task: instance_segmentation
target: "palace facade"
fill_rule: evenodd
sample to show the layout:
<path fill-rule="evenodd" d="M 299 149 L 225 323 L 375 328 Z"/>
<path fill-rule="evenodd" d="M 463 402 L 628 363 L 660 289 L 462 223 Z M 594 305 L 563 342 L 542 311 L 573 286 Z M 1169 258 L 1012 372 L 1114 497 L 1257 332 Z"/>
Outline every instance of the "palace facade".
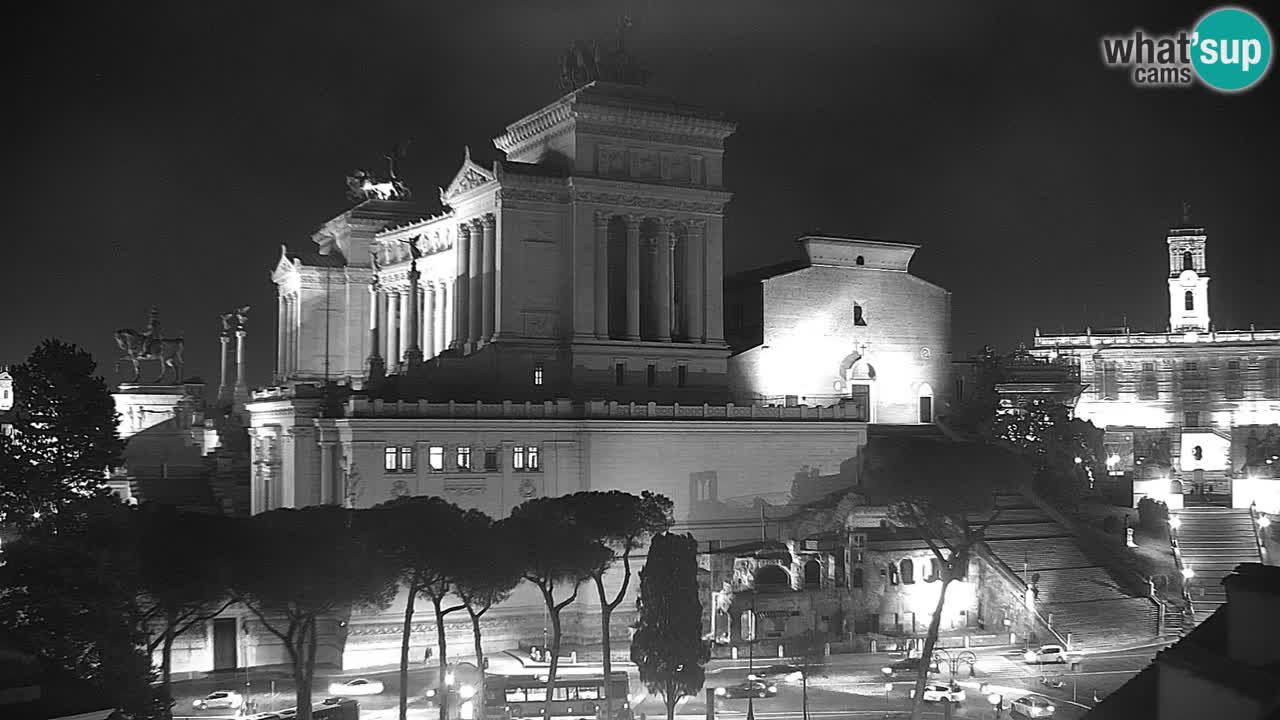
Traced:
<path fill-rule="evenodd" d="M 1225 330 L 1214 327 L 1210 310 L 1209 281 L 1211 276 L 1205 228 L 1192 226 L 1184 216 L 1184 223 L 1167 233 L 1169 322 L 1165 332 L 1134 332 L 1130 330 L 1053 335 L 1035 333 L 1033 355 L 1076 364 L 1087 387 L 1076 407 L 1077 416 L 1105 429 L 1109 476 L 1133 479 L 1133 502 L 1149 496 L 1181 508 L 1182 502 L 1215 498 L 1242 508 L 1256 502 L 1263 511 L 1280 512 L 1276 459 L 1280 457 L 1280 330 Z"/>
<path fill-rule="evenodd" d="M 404 197 L 367 198 L 322 226 L 309 253 L 283 251 L 273 274 L 279 297 L 277 382 L 254 392 L 248 407 L 253 458 L 252 511 L 328 503 L 367 508 L 401 495 L 435 495 L 500 518 L 526 499 L 589 490 L 659 491 L 673 498 L 678 531 L 692 532 L 708 547 L 757 537 L 758 504 L 788 502 L 796 473 L 849 474 L 866 442 L 869 421 L 927 425 L 947 398 L 950 339 L 950 294 L 908 272 L 915 245 L 836 237 L 805 237 L 793 266 L 725 284 L 723 218 L 730 195 L 723 186 L 724 141 L 736 127 L 715 115 L 645 87 L 596 81 L 515 122 L 493 142 L 506 158 L 484 167 L 468 153 L 434 209 Z M 355 614 L 322 645 L 320 659 L 351 667 L 396 662 L 403 605 L 381 613 Z M 486 642 L 498 649 L 543 638 L 543 611 L 536 593 L 520 593 L 487 616 Z M 237 664 L 279 662 L 282 650 L 250 626 Z M 590 641 L 599 627 L 585 593 L 566 622 L 566 641 Z M 726 306 L 731 302 L 734 320 L 761 328 L 757 337 L 725 333 Z M 412 635 L 416 647 L 434 644 L 434 630 L 425 622 Z M 461 624 L 449 637 L 469 648 L 469 629 Z M 625 643 L 627 617 L 616 623 Z"/>

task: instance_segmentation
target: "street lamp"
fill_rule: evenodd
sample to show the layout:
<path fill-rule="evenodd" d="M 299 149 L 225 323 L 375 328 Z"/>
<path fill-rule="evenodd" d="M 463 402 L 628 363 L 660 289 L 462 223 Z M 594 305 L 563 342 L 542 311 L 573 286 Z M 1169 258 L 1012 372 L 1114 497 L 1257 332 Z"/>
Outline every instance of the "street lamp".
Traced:
<path fill-rule="evenodd" d="M 970 677 L 974 677 L 974 671 L 977 658 L 973 652 L 967 650 L 958 653 L 954 653 L 946 649 L 937 649 L 933 655 L 933 662 L 941 668 L 944 662 L 948 665 L 951 685 L 955 683 L 955 675 L 961 666 L 967 665 L 970 670 Z"/>
<path fill-rule="evenodd" d="M 1180 528 L 1181 524 L 1180 518 L 1176 514 L 1168 520 L 1170 529 L 1176 530 Z"/>
<path fill-rule="evenodd" d="M 1193 568 L 1188 565 L 1183 567 L 1181 573 L 1185 580 L 1189 580 L 1193 578 L 1195 574 Z"/>

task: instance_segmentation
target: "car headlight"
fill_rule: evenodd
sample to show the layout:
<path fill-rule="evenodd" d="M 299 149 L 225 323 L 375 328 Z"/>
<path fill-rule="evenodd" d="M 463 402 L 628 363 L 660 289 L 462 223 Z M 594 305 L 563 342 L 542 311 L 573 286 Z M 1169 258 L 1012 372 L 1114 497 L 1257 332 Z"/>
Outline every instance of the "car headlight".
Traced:
<path fill-rule="evenodd" d="M 715 689 L 715 695 L 719 696 L 723 696 L 727 693 L 726 688 L 720 687 Z"/>
<path fill-rule="evenodd" d="M 1046 709 L 1049 714 L 1051 714 L 1055 711 L 1055 707 L 1051 705 L 1046 707 Z"/>
<path fill-rule="evenodd" d="M 772 685 L 767 688 L 768 692 L 772 693 L 776 693 L 777 691 L 777 687 Z"/>
<path fill-rule="evenodd" d="M 891 667 L 881 667 L 881 672 L 886 675 L 891 675 L 893 671 Z"/>
<path fill-rule="evenodd" d="M 1036 654 L 1031 651 L 1027 651 L 1024 655 L 1024 659 L 1029 662 L 1036 660 Z"/>

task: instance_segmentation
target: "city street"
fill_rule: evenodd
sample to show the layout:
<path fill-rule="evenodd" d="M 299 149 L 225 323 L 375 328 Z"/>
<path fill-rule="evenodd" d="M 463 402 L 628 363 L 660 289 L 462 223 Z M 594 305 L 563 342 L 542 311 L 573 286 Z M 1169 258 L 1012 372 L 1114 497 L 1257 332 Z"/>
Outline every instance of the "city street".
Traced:
<path fill-rule="evenodd" d="M 960 667 L 955 679 L 966 692 L 966 700 L 953 709 L 954 718 L 994 718 L 994 710 L 980 688 L 986 683 L 987 694 L 1001 693 L 1007 703 L 1028 693 L 1046 697 L 1057 707 L 1054 718 L 1081 718 L 1098 698 L 1106 696 L 1147 665 L 1163 645 L 1130 650 L 1080 654 L 1079 671 L 1072 672 L 1069 665 L 1029 665 L 1023 660 L 1021 648 L 974 649 L 977 661 L 973 678 L 966 667 Z M 898 659 L 885 653 L 833 655 L 823 673 L 810 679 L 808 692 L 810 715 L 825 720 L 890 716 L 909 709 L 910 677 L 894 677 L 887 692 L 881 668 Z M 176 718 L 227 718 L 235 714 L 225 710 L 193 711 L 192 701 L 216 690 L 234 690 L 246 695 L 246 676 L 243 670 L 233 674 L 174 683 Z M 249 671 L 249 692 L 261 711 L 294 707 L 293 686 L 288 674 L 278 669 Z M 343 680 L 362 677 L 383 681 L 386 690 L 380 695 L 359 698 L 363 718 L 394 718 L 398 707 L 399 671 L 393 667 L 340 673 Z M 762 720 L 799 717 L 802 707 L 801 683 L 777 680 L 778 696 L 755 700 L 755 715 Z M 436 718 L 436 706 L 428 706 L 423 693 L 435 684 L 435 669 L 416 665 L 410 671 L 410 705 L 416 717 Z M 748 660 L 712 660 L 707 669 L 706 689 L 742 683 L 749 671 Z M 631 674 L 633 708 L 637 717 L 659 720 L 667 714 L 660 698 L 649 694 L 639 683 L 634 665 L 617 664 Z M 705 717 L 705 697 L 682 699 L 676 713 L 687 720 Z M 719 700 L 716 716 L 739 720 L 746 715 L 747 700 Z M 318 673 L 313 691 L 315 699 L 325 698 L 329 682 L 339 675 Z M 760 658 L 754 663 L 757 670 L 782 661 L 775 658 Z M 1063 682 L 1063 688 L 1048 687 L 1040 682 L 1047 677 L 1052 683 Z M 945 682 L 950 674 L 944 663 L 943 672 L 933 677 Z M 933 707 L 931 717 L 944 717 L 941 705 Z"/>

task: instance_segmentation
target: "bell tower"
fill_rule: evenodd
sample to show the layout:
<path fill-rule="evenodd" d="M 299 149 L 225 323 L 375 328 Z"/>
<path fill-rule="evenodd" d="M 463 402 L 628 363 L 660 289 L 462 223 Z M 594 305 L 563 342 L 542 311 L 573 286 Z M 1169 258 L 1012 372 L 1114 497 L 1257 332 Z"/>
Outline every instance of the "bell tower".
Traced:
<path fill-rule="evenodd" d="M 1172 332 L 1208 332 L 1211 328 L 1207 288 L 1210 279 L 1207 270 L 1205 249 L 1207 237 L 1204 228 L 1191 225 L 1189 204 L 1184 203 L 1181 225 L 1171 229 L 1166 239 L 1169 253 L 1169 327 Z"/>

